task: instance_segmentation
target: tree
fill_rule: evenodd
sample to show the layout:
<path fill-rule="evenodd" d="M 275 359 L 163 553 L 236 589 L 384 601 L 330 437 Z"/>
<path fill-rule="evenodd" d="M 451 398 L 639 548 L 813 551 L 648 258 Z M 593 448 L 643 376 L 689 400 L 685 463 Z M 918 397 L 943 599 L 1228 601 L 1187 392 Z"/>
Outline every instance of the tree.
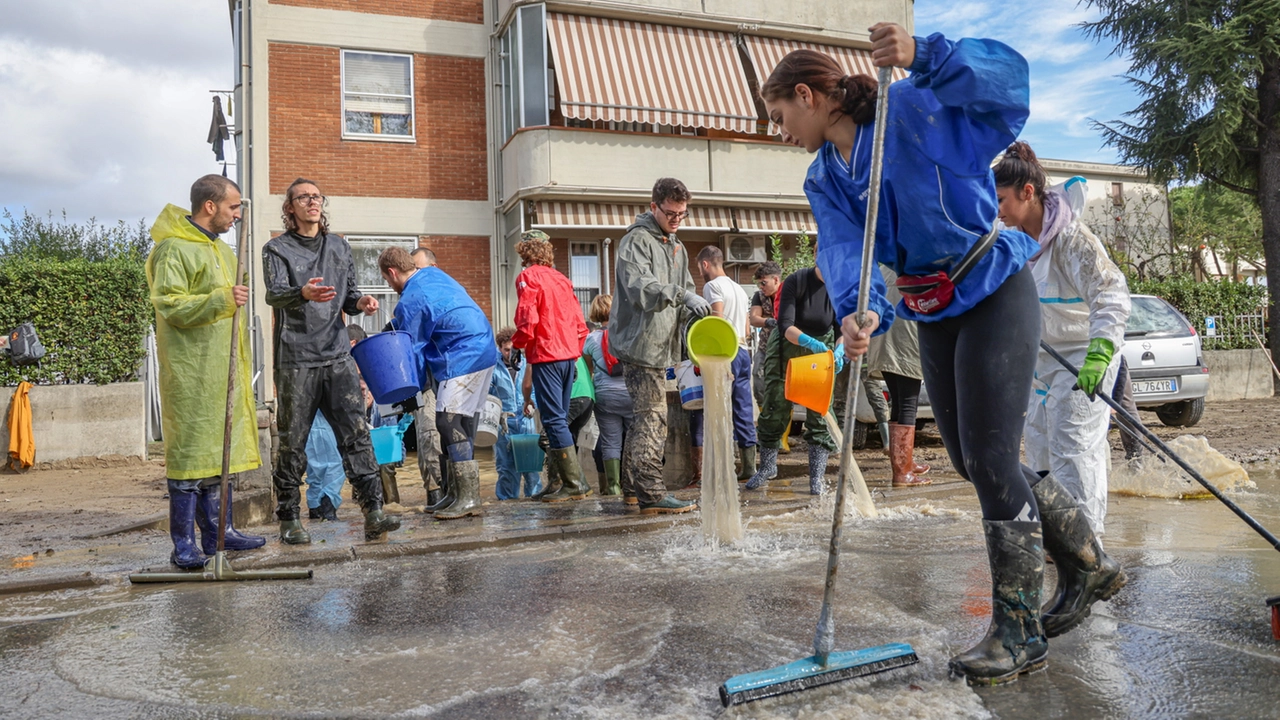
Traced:
<path fill-rule="evenodd" d="M 785 278 L 797 270 L 815 266 L 816 262 L 815 247 L 811 238 L 807 231 L 801 230 L 796 237 L 796 248 L 794 254 L 790 257 L 784 257 L 784 240 L 781 234 L 775 233 L 769 237 L 770 251 L 770 259 L 779 264 L 782 269 L 782 277 Z"/>
<path fill-rule="evenodd" d="M 1109 145 L 1116 148 L 1125 162 L 1144 167 L 1156 180 L 1208 181 L 1248 198 L 1259 207 L 1262 243 L 1269 287 L 1280 288 L 1280 20 L 1280 0 L 1085 0 L 1086 4 L 1100 10 L 1101 17 L 1082 26 L 1095 39 L 1115 42 L 1115 52 L 1131 56 L 1129 79 L 1143 100 L 1125 116 L 1127 120 L 1095 123 Z M 1280 357 L 1280 314 L 1275 306 L 1277 293 L 1270 293 L 1270 340 L 1273 356 Z"/>
<path fill-rule="evenodd" d="M 1206 273 L 1226 276 L 1234 279 L 1242 261 L 1264 265 L 1260 260 L 1263 256 L 1261 217 L 1256 203 L 1249 197 L 1210 182 L 1204 182 L 1194 186 L 1188 185 L 1170 190 L 1169 198 L 1174 233 L 1180 246 L 1194 262 L 1201 262 L 1200 248 L 1211 249 L 1222 267 L 1202 267 Z"/>
<path fill-rule="evenodd" d="M 122 220 L 113 225 L 102 225 L 92 218 L 83 224 L 71 222 L 64 211 L 59 220 L 50 212 L 43 218 L 24 210 L 20 219 L 13 216 L 8 210 L 4 210 L 0 224 L 0 257 L 15 257 L 53 259 L 63 261 L 82 259 L 92 262 L 117 259 L 131 260 L 143 264 L 153 243 L 143 220 L 132 227 Z"/>

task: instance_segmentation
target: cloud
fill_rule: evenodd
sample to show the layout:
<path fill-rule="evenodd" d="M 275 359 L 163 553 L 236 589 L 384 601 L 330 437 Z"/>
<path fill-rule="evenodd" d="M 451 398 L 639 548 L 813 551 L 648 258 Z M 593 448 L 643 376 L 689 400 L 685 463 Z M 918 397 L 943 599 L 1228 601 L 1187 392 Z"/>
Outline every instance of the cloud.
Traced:
<path fill-rule="evenodd" d="M 24 207 L 36 214 L 66 210 L 71 219 L 82 220 L 92 216 L 104 222 L 153 218 L 168 201 L 183 205 L 191 182 L 201 174 L 221 171 L 205 141 L 211 117 L 211 89 L 230 89 L 232 70 L 230 27 L 225 3 L 209 0 L 199 3 L 151 0 L 144 2 L 50 2 L 9 4 L 0 37 L 0 114 L 0 205 L 17 213 Z"/>

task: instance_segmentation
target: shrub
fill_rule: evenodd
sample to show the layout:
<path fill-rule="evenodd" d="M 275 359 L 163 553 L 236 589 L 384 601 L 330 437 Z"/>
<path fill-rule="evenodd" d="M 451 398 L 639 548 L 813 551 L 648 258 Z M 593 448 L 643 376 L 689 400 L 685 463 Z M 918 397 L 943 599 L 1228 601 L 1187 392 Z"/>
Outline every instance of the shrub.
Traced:
<path fill-rule="evenodd" d="M 144 341 L 154 320 L 143 265 L 130 256 L 93 262 L 83 259 L 60 260 L 48 257 L 8 256 L 0 258 L 0 330 L 5 333 L 23 322 L 32 321 L 48 353 L 38 366 L 17 367 L 6 360 L 0 361 L 0 385 L 12 386 L 23 380 L 39 384 L 109 383 L 134 380 L 145 354 Z"/>
<path fill-rule="evenodd" d="M 1207 350 L 1250 349 L 1259 347 L 1254 334 L 1265 341 L 1265 325 L 1263 315 L 1267 300 L 1266 287 L 1233 282 L 1197 282 L 1190 278 L 1162 280 L 1129 280 L 1130 293 L 1155 295 L 1166 300 L 1186 316 L 1200 334 L 1203 348 Z M 1216 337 L 1206 336 L 1205 320 L 1206 316 L 1215 316 L 1217 326 Z"/>

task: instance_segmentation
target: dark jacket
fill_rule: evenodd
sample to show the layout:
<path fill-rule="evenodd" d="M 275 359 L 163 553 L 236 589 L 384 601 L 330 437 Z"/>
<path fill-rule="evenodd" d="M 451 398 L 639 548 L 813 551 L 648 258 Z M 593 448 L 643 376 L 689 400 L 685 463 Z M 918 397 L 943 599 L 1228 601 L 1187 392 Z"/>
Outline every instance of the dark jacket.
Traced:
<path fill-rule="evenodd" d="M 676 236 L 664 234 L 651 212 L 646 212 L 637 217 L 619 244 L 616 266 L 616 287 L 609 325 L 609 344 L 611 352 L 626 363 L 648 368 L 664 368 L 674 365 L 679 356 L 682 309 L 685 293 L 696 288 L 689 270 L 689 259 L 685 248 Z"/>
<path fill-rule="evenodd" d="M 278 368 L 313 367 L 325 365 L 350 354 L 350 345 L 343 314 L 355 315 L 361 312 L 356 304 L 363 295 L 358 289 L 353 258 L 348 243 L 336 234 L 323 234 L 313 238 L 305 238 L 290 232 L 271 239 L 263 249 L 264 279 L 266 286 L 266 301 L 273 309 L 273 332 L 274 366 Z M 320 285 L 334 287 L 337 296 L 325 303 L 303 300 L 300 289 L 312 278 L 323 278 Z"/>

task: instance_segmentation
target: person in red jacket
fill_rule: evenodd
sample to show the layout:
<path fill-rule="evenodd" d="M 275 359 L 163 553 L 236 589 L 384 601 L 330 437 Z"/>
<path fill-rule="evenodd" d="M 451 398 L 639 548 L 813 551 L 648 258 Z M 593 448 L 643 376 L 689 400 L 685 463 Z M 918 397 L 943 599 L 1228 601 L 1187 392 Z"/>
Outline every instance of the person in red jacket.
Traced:
<path fill-rule="evenodd" d="M 551 447 L 548 457 L 549 470 L 563 478 L 561 490 L 542 497 L 544 503 L 583 499 L 592 492 L 584 480 L 568 422 L 568 415 L 576 361 L 580 357 L 588 330 L 570 280 L 562 273 L 554 269 L 554 252 L 548 236 L 542 231 L 532 230 L 524 233 L 516 248 L 524 268 L 516 278 L 517 304 L 515 318 L 516 332 L 512 339 L 514 347 L 523 349 L 531 368 L 532 386 L 525 384 L 525 414 L 532 415 L 533 403 L 530 399 L 530 388 L 536 391 L 537 407 Z"/>

